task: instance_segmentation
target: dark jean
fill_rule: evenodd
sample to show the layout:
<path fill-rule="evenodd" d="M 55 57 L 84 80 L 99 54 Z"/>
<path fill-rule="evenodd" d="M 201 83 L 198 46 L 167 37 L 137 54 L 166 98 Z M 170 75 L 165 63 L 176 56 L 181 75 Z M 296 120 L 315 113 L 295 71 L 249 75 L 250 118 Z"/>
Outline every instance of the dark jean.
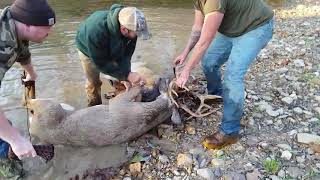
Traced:
<path fill-rule="evenodd" d="M 210 94 L 223 96 L 223 114 L 221 126 L 220 128 L 224 133 L 229 135 L 238 134 L 240 130 L 240 121 L 243 113 L 244 99 L 244 77 L 250 66 L 255 60 L 260 51 L 265 47 L 272 37 L 274 25 L 274 21 L 273 19 L 261 26 L 238 37 L 228 37 L 218 32 L 206 52 L 202 60 L 202 67 L 207 80 L 207 87 L 209 95 Z M 221 76 L 221 66 L 226 63 L 226 68 L 224 74 L 224 78 L 222 83 Z"/>
<path fill-rule="evenodd" d="M 9 149 L 9 144 L 1 139 L 0 140 L 0 158 L 7 158 L 8 151 Z"/>

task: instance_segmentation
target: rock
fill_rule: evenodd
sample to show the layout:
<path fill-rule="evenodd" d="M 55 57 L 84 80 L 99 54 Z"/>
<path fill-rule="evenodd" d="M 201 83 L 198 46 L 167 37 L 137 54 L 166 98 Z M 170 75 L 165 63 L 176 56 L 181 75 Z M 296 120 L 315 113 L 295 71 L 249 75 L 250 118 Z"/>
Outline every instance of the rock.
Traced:
<path fill-rule="evenodd" d="M 297 162 L 302 164 L 303 163 L 305 162 L 305 156 L 297 156 L 296 158 Z"/>
<path fill-rule="evenodd" d="M 297 60 L 293 60 L 295 61 L 293 62 L 296 68 L 297 67 L 305 67 L 305 65 L 304 60 L 300 59 L 295 59 Z"/>
<path fill-rule="evenodd" d="M 213 167 L 223 167 L 225 163 L 225 161 L 221 159 L 215 158 L 213 159 L 212 159 L 211 163 Z"/>
<path fill-rule="evenodd" d="M 298 178 L 303 175 L 304 175 L 303 171 L 297 167 L 289 167 L 287 170 L 288 174 L 293 178 Z"/>
<path fill-rule="evenodd" d="M 248 163 L 244 165 L 244 167 L 246 171 L 250 171 L 254 169 L 254 166 L 250 163 Z"/>
<path fill-rule="evenodd" d="M 170 162 L 169 158 L 165 155 L 159 155 L 159 161 L 164 164 L 166 164 Z"/>
<path fill-rule="evenodd" d="M 281 157 L 282 158 L 286 160 L 290 160 L 292 156 L 292 153 L 286 150 L 287 151 L 283 151 Z"/>
<path fill-rule="evenodd" d="M 272 179 L 270 180 L 280 180 L 282 179 L 277 176 L 273 175 L 272 175 L 268 177 Z"/>
<path fill-rule="evenodd" d="M 217 157 L 220 157 L 224 155 L 224 151 L 222 150 L 218 150 L 216 153 Z"/>
<path fill-rule="evenodd" d="M 256 180 L 262 178 L 262 176 L 258 169 L 254 169 L 254 171 L 250 173 L 247 173 L 246 175 L 246 179 L 249 180 Z"/>
<path fill-rule="evenodd" d="M 187 133 L 191 135 L 195 135 L 196 133 L 195 127 L 189 126 L 187 126 L 186 129 Z"/>
<path fill-rule="evenodd" d="M 215 176 L 212 170 L 213 169 L 207 168 L 203 168 L 205 169 L 198 169 L 197 171 L 197 175 L 198 175 L 203 178 L 207 180 L 214 180 L 215 178 Z"/>
<path fill-rule="evenodd" d="M 224 180 L 246 180 L 246 179 L 245 175 L 238 173 L 232 173 L 228 174 L 224 176 Z"/>
<path fill-rule="evenodd" d="M 220 169 L 222 168 L 217 167 L 219 168 L 215 168 L 214 173 L 217 178 L 220 178 L 223 174 L 222 170 Z"/>
<path fill-rule="evenodd" d="M 282 168 L 278 173 L 277 175 L 282 178 L 285 178 L 286 173 L 285 172 Z"/>
<path fill-rule="evenodd" d="M 289 146 L 291 145 L 285 144 L 277 144 L 276 146 L 284 150 L 289 150 L 289 151 L 293 149 Z"/>
<path fill-rule="evenodd" d="M 315 107 L 314 110 L 319 116 L 320 114 L 320 107 Z"/>
<path fill-rule="evenodd" d="M 290 105 L 294 100 L 292 97 L 288 96 L 286 97 L 285 97 L 281 99 L 282 101 L 283 102 L 287 104 L 288 105 Z"/>
<path fill-rule="evenodd" d="M 314 96 L 314 98 L 319 104 L 320 102 L 320 96 Z"/>
<path fill-rule="evenodd" d="M 131 178 L 129 177 L 124 177 L 123 180 L 131 180 Z"/>
<path fill-rule="evenodd" d="M 131 174 L 135 174 L 135 175 L 141 172 L 141 163 L 139 162 L 135 163 L 129 165 L 129 169 Z"/>
<path fill-rule="evenodd" d="M 297 114 L 302 114 L 303 112 L 303 111 L 300 107 L 296 107 L 292 110 Z"/>
<path fill-rule="evenodd" d="M 178 154 L 177 161 L 177 165 L 180 167 L 191 167 L 193 163 L 192 156 L 193 155 L 187 154 Z"/>
<path fill-rule="evenodd" d="M 297 136 L 297 141 L 300 143 L 309 144 L 313 142 L 315 143 L 320 142 L 320 136 L 312 134 L 304 133 L 298 133 Z"/>

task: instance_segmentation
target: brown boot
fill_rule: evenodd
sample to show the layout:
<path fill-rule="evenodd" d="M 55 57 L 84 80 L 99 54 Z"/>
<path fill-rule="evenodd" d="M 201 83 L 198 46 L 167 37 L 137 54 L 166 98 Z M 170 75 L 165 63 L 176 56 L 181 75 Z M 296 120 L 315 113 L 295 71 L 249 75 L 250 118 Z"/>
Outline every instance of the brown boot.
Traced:
<path fill-rule="evenodd" d="M 203 141 L 202 143 L 206 148 L 211 149 L 220 149 L 227 145 L 236 143 L 239 140 L 240 136 L 238 135 L 227 135 L 225 134 L 221 131 L 217 131 L 211 135 L 207 136 Z"/>

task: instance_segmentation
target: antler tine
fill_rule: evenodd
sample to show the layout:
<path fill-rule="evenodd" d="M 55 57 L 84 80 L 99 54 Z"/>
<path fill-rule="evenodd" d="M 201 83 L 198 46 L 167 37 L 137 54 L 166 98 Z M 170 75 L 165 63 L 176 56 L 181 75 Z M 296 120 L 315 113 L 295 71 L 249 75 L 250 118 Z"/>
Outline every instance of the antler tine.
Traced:
<path fill-rule="evenodd" d="M 178 109 L 180 107 L 173 97 L 172 95 L 172 91 L 177 97 L 179 95 L 174 91 L 173 86 L 175 83 L 175 79 L 173 79 L 170 83 L 168 89 L 168 95 L 170 99 L 176 106 Z"/>
<path fill-rule="evenodd" d="M 202 113 L 201 111 L 203 107 L 205 107 L 210 110 L 211 109 L 213 108 L 209 105 L 205 103 L 205 100 L 211 99 L 209 100 L 216 99 L 221 99 L 221 96 L 211 95 L 201 95 L 197 93 L 191 93 L 194 95 L 199 98 L 200 102 L 200 104 L 196 112 L 198 113 Z"/>

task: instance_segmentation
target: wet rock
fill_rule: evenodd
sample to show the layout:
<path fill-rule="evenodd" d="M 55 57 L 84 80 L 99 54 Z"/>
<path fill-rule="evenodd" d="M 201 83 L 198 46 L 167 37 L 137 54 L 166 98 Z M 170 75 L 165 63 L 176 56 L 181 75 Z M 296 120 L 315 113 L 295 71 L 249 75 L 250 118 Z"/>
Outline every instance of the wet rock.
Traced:
<path fill-rule="evenodd" d="M 198 175 L 202 178 L 206 179 L 207 180 L 214 180 L 215 178 L 215 176 L 212 170 L 213 169 L 207 168 L 203 168 L 205 169 L 198 169 L 197 171 L 197 175 Z"/>
<path fill-rule="evenodd" d="M 320 136 L 312 134 L 304 133 L 298 133 L 297 136 L 297 141 L 300 143 L 309 144 L 313 142 L 320 142 Z"/>

